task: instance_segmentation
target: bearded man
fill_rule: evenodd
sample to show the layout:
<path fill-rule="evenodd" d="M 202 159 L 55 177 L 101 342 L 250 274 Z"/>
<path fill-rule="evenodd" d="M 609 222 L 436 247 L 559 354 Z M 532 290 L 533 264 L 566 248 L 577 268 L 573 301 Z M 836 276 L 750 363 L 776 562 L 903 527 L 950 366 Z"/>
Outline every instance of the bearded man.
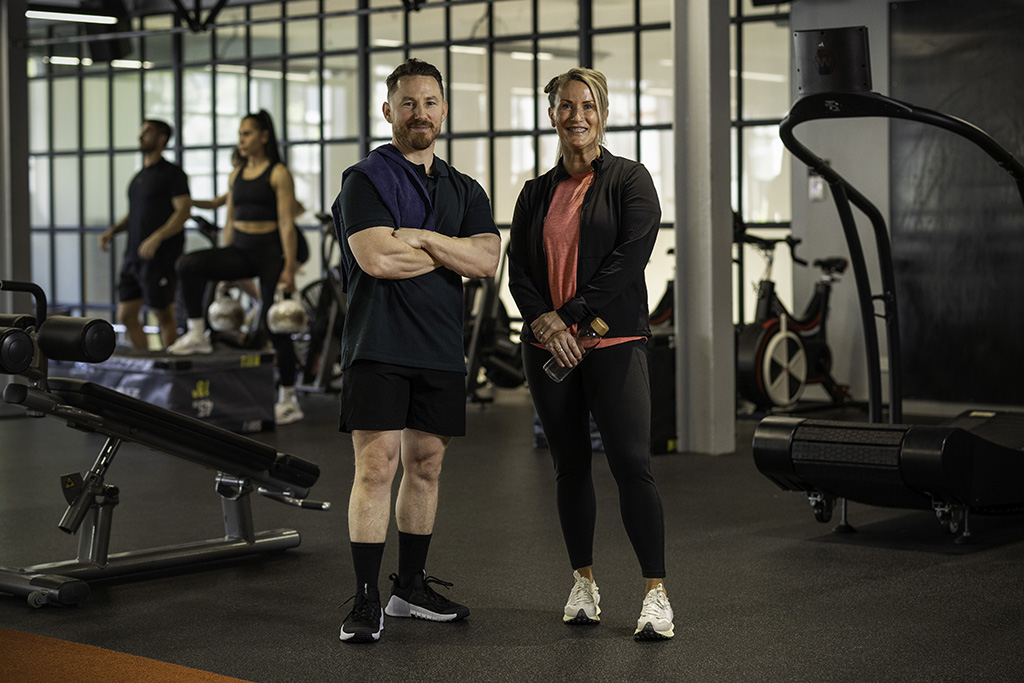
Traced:
<path fill-rule="evenodd" d="M 341 361 L 343 373 L 339 431 L 352 433 L 356 470 L 349 500 L 348 523 L 356 584 L 353 609 L 343 621 L 339 637 L 347 643 L 377 642 L 383 629 L 384 615 L 450 622 L 466 618 L 469 609 L 438 594 L 429 584 L 452 585 L 426 575 L 425 567 L 438 501 L 438 480 L 447 443 L 465 433 L 465 361 L 463 349 L 463 278 L 493 278 L 499 261 L 500 241 L 487 196 L 479 183 L 434 155 L 434 146 L 448 111 L 441 74 L 432 64 L 410 58 L 387 77 L 388 98 L 382 113 L 393 129 L 392 142 L 377 148 L 343 174 L 341 190 L 332 208 L 342 255 L 348 306 L 343 335 Z M 397 573 L 393 573 L 390 600 L 382 611 L 378 581 L 389 522 L 392 484 L 400 461 L 403 469 L 395 509 L 399 540 Z"/>

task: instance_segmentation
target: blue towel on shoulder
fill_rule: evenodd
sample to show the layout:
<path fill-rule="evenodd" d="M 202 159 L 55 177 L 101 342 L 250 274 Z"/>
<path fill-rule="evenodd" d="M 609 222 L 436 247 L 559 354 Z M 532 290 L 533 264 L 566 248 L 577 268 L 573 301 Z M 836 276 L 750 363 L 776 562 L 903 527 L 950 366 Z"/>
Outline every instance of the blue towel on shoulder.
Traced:
<path fill-rule="evenodd" d="M 363 172 L 374 185 L 398 227 L 416 227 L 433 231 L 435 227 L 434 213 L 424 179 L 418 169 L 406 159 L 392 144 L 388 143 L 373 150 L 363 159 L 344 171 L 342 182 L 353 172 Z M 342 265 L 343 289 L 347 292 L 351 254 L 340 216 L 340 192 L 332 206 L 332 213 L 336 235 L 342 250 Z"/>

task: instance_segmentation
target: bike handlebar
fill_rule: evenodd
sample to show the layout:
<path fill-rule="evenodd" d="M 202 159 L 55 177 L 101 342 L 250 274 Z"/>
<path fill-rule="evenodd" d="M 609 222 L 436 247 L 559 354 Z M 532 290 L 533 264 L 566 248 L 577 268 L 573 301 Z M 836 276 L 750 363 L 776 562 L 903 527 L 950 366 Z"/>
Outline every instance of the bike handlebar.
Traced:
<path fill-rule="evenodd" d="M 796 255 L 796 248 L 802 241 L 802 239 L 789 235 L 784 238 L 776 239 L 763 238 L 743 232 L 738 237 L 738 241 L 743 243 L 750 244 L 766 252 L 773 252 L 778 244 L 785 243 L 789 248 L 792 260 L 800 265 L 807 266 L 808 262 Z"/>

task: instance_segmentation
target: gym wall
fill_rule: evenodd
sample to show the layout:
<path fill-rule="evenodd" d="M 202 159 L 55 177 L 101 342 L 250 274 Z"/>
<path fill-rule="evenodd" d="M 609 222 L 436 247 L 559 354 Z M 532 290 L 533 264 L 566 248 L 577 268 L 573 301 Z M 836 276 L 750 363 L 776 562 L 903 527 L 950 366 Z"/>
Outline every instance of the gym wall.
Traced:
<path fill-rule="evenodd" d="M 906 394 L 908 398 L 991 404 L 1024 404 L 1024 354 L 1020 354 L 1024 325 L 1024 208 L 1013 179 L 975 145 L 936 127 L 894 120 L 891 129 L 891 207 L 893 248 L 904 346 Z M 1024 102 L 1019 86 L 1024 80 L 1024 0 L 991 0 L 982 4 L 946 1 L 893 3 L 891 15 L 891 93 L 892 97 L 964 119 L 982 128 L 1019 160 L 1024 158 L 1024 122 L 1020 115 Z"/>

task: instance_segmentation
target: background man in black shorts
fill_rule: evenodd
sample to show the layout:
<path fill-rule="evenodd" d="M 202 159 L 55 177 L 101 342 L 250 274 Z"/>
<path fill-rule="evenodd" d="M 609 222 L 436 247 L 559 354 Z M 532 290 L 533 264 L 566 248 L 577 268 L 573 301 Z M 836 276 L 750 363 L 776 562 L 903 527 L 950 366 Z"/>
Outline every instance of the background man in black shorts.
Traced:
<path fill-rule="evenodd" d="M 437 594 L 426 581 L 425 564 L 437 506 L 438 482 L 445 448 L 452 437 L 465 434 L 465 360 L 463 350 L 463 277 L 480 278 L 495 276 L 501 245 L 488 200 L 480 184 L 434 156 L 434 143 L 448 112 L 440 72 L 430 64 L 413 59 L 398 67 L 387 79 L 388 99 L 382 110 L 393 131 L 392 143 L 379 147 L 344 173 L 341 191 L 333 209 L 347 273 L 348 305 L 342 345 L 343 380 L 340 429 L 352 433 L 355 456 L 355 475 L 349 503 L 348 523 L 357 587 L 353 608 L 342 624 L 340 638 L 347 642 L 375 642 L 383 629 L 384 615 L 453 622 L 470 614 L 468 609 Z M 398 573 L 391 575 L 392 595 L 383 612 L 377 583 L 389 521 L 392 483 L 400 461 L 404 469 L 394 511 L 399 532 Z"/>
<path fill-rule="evenodd" d="M 146 120 L 142 126 L 139 139 L 139 149 L 143 154 L 143 167 L 129 185 L 129 214 L 99 236 L 99 245 L 106 252 L 115 234 L 127 231 L 128 239 L 118 285 L 119 304 L 117 312 L 118 321 L 125 326 L 127 339 L 135 349 L 145 350 L 149 347 L 140 316 L 144 304 L 153 311 L 159 324 L 162 348 L 169 346 L 178 336 L 174 304 L 176 285 L 175 261 L 182 254 L 184 246 L 183 226 L 192 210 L 187 176 L 180 167 L 165 160 L 162 154 L 172 134 L 172 128 L 162 120 Z"/>

